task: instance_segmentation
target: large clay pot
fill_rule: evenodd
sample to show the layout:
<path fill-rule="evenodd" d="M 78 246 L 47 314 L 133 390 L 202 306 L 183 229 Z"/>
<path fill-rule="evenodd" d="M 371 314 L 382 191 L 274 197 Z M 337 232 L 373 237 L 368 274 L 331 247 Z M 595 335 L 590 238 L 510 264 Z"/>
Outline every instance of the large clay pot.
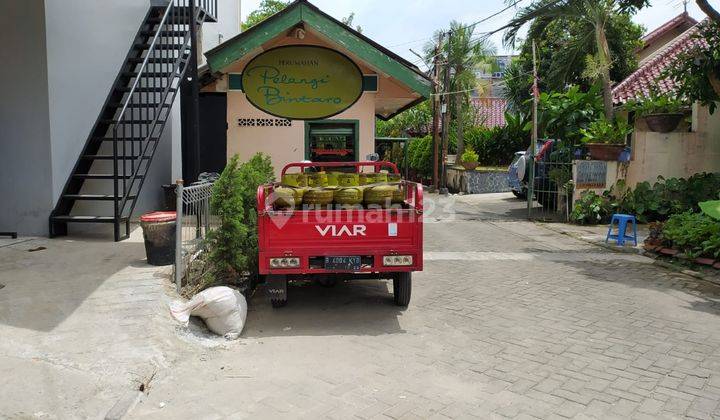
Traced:
<path fill-rule="evenodd" d="M 625 147 L 625 145 L 617 144 L 591 143 L 587 143 L 586 147 L 591 158 L 595 160 L 612 161 L 617 161 Z"/>
<path fill-rule="evenodd" d="M 680 113 L 665 113 L 663 114 L 652 114 L 645 116 L 645 120 L 650 130 L 654 132 L 667 133 L 674 131 L 681 122 L 684 115 Z"/>
<path fill-rule="evenodd" d="M 477 162 L 462 162 L 461 164 L 466 170 L 471 171 L 476 169 L 479 165 L 479 163 Z"/>

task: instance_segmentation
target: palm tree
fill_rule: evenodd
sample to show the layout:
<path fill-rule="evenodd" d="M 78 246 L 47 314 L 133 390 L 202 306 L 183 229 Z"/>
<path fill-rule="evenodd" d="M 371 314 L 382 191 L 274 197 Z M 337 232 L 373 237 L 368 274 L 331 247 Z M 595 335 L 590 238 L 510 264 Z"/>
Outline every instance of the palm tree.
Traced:
<path fill-rule="evenodd" d="M 720 24 L 720 12 L 709 4 L 708 0 L 695 0 L 700 9 L 713 21 L 718 24 Z"/>
<path fill-rule="evenodd" d="M 593 60 L 588 60 L 588 64 L 594 67 L 586 73 L 596 75 L 602 85 L 604 109 L 606 117 L 611 120 L 614 116 L 610 70 L 612 63 L 612 58 L 608 44 L 606 29 L 608 22 L 614 15 L 624 13 L 633 13 L 647 4 L 647 0 L 539 0 L 519 10 L 516 16 L 502 29 L 507 29 L 504 39 L 507 44 L 514 44 L 520 30 L 526 23 L 533 22 L 532 30 L 528 35 L 530 39 L 544 32 L 550 23 L 561 19 L 586 22 L 587 26 L 587 36 L 593 38 L 595 48 Z"/>
<path fill-rule="evenodd" d="M 488 63 L 494 51 L 493 47 L 482 38 L 473 39 L 475 25 L 466 26 L 456 21 L 451 22 L 449 35 L 445 40 L 443 47 L 446 54 L 451 76 L 449 90 L 454 93 L 449 96 L 453 99 L 452 116 L 456 123 L 457 135 L 457 157 L 463 156 L 464 148 L 464 130 L 463 111 L 469 103 L 470 91 L 478 88 L 475 71 L 481 63 Z"/>

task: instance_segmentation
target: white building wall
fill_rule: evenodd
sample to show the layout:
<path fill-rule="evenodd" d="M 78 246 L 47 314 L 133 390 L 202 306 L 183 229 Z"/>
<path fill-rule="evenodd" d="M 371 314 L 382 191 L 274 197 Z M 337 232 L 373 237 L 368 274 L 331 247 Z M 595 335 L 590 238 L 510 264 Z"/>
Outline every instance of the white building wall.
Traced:
<path fill-rule="evenodd" d="M 18 232 L 23 235 L 42 235 L 47 233 L 49 209 L 53 206 L 48 107 L 48 80 L 45 50 L 45 21 L 43 0 L 25 0 L 21 1 L 0 1 L 0 40 L 4 41 L 0 52 L 0 141 L 0 232 Z"/>
<path fill-rule="evenodd" d="M 125 0 L 112 3 L 111 8 L 108 2 L 93 0 L 45 0 L 48 78 L 53 184 L 53 201 L 57 201 L 69 174 L 77 159 L 123 62 L 133 39 L 149 7 L 149 0 Z"/>
<path fill-rule="evenodd" d="M 144 17 L 148 11 L 151 0 L 100 1 L 96 0 L 25 0 L 0 2 L 0 36 L 7 48 L 1 48 L 0 85 L 4 98 L 0 103 L 0 197 L 0 231 L 18 231 L 22 234 L 43 235 L 48 234 L 48 218 L 81 151 Z M 135 215 L 147 210 L 160 208 L 162 200 L 161 184 L 170 183 L 181 176 L 179 101 L 178 96 L 142 192 Z M 218 16 L 221 22 L 203 25 L 207 40 L 203 50 L 214 47 L 219 39 L 218 33 L 226 40 L 239 32 L 240 0 L 218 0 Z M 108 215 L 112 214 L 109 204 L 77 203 L 76 214 L 97 212 L 98 206 Z M 98 185 L 89 184 L 82 192 L 98 191 Z M 107 161 L 93 168 L 97 173 Z"/>

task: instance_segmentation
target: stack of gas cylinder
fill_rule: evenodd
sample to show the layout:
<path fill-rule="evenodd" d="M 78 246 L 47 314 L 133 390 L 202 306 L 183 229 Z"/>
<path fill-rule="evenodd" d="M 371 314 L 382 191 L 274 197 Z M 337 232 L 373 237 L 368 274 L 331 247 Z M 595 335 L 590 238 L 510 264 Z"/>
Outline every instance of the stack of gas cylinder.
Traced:
<path fill-rule="evenodd" d="M 282 176 L 281 184 L 275 188 L 271 198 L 275 207 L 279 209 L 296 208 L 325 208 L 332 207 L 344 209 L 359 208 L 389 208 L 393 206 L 401 206 L 405 199 L 405 191 L 399 175 L 384 172 L 372 173 L 315 172 L 304 173 L 286 174 Z"/>

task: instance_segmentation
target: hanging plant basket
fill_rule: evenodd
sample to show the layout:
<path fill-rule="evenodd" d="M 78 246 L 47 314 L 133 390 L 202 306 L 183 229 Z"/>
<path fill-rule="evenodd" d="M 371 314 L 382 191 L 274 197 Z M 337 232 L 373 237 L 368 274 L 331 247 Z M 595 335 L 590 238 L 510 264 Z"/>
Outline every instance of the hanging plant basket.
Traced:
<path fill-rule="evenodd" d="M 610 161 L 618 161 L 621 154 L 625 147 L 625 145 L 619 144 L 591 143 L 587 143 L 586 146 L 588 153 L 591 158 L 595 160 Z"/>
<path fill-rule="evenodd" d="M 684 115 L 680 113 L 663 113 L 661 114 L 651 114 L 645 116 L 645 120 L 650 130 L 654 132 L 667 133 L 674 131 L 683 119 Z"/>

